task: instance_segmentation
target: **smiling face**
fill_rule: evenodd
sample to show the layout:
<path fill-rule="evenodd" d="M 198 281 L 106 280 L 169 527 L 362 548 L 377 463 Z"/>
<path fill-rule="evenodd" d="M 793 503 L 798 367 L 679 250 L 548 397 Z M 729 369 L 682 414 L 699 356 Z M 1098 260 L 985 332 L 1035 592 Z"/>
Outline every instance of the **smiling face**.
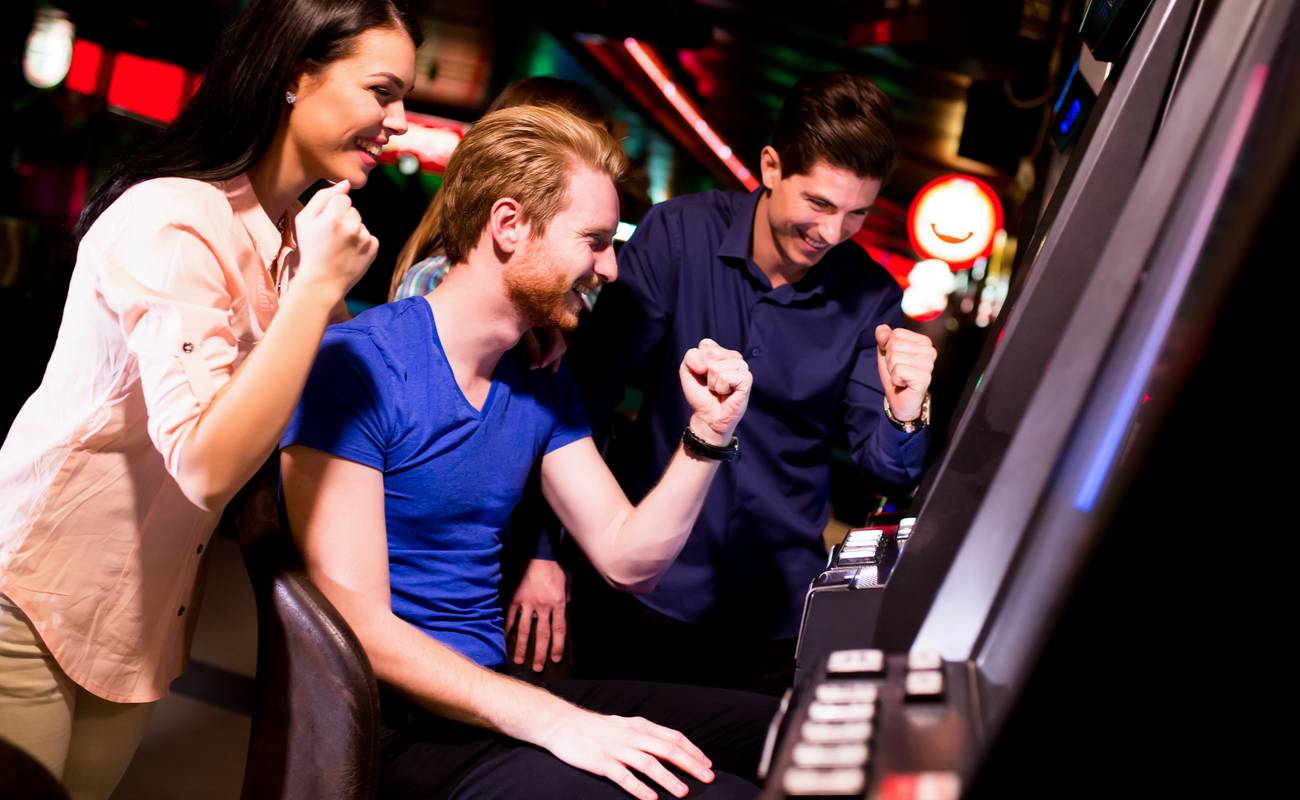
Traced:
<path fill-rule="evenodd" d="M 397 29 L 375 28 L 356 36 L 351 55 L 332 62 L 317 73 L 302 75 L 296 88 L 297 99 L 288 115 L 286 140 L 306 176 L 313 181 L 323 178 L 335 181 L 346 179 L 356 188 L 364 184 L 371 169 L 377 164 L 380 151 L 389 138 L 407 130 L 403 100 L 414 84 L 414 45 L 406 32 Z"/>
<path fill-rule="evenodd" d="M 585 295 L 602 283 L 615 280 L 618 276 L 612 241 L 618 222 L 618 196 L 609 175 L 587 168 L 577 168 L 569 174 L 566 185 L 567 205 L 552 217 L 542 234 L 526 236 L 526 245 L 507 265 L 503 278 L 508 293 L 517 311 L 530 325 L 571 330 L 577 326 L 580 313 L 586 305 Z"/>
<path fill-rule="evenodd" d="M 909 216 L 909 232 L 915 249 L 923 255 L 957 265 L 964 265 L 987 253 L 996 231 L 1000 225 L 1001 210 L 996 206 L 996 196 L 985 187 L 971 179 L 959 176 L 939 180 L 922 189 Z"/>
<path fill-rule="evenodd" d="M 756 219 L 755 260 L 765 267 L 774 267 L 785 273 L 806 271 L 818 262 L 834 246 L 850 238 L 861 229 L 869 209 L 881 189 L 882 179 L 856 175 L 848 170 L 818 160 L 805 174 L 781 175 L 779 156 L 773 148 L 767 146 L 762 153 L 763 184 L 769 191 L 761 206 L 760 219 Z M 769 243 L 771 251 L 766 253 L 760 245 Z M 764 256 L 778 263 L 763 264 Z M 766 232 L 760 236 L 757 227 L 765 226 Z"/>

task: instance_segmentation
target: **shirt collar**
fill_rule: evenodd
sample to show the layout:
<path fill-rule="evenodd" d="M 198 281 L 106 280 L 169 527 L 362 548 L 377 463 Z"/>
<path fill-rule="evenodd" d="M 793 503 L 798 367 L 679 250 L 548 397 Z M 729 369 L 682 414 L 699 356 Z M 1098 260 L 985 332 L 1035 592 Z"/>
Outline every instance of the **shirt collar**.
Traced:
<path fill-rule="evenodd" d="M 747 262 L 750 258 L 756 208 L 763 188 L 760 187 L 747 195 L 737 198 L 733 205 L 732 221 L 724 233 L 718 249 L 718 254 L 725 258 L 735 258 Z"/>
<path fill-rule="evenodd" d="M 835 247 L 795 285 L 786 285 L 772 290 L 769 279 L 751 258 L 752 241 L 758 202 L 764 190 L 761 186 L 748 194 L 739 198 L 734 202 L 732 219 L 722 238 L 717 251 L 719 256 L 738 266 L 743 264 L 760 285 L 772 292 L 772 299 L 784 303 L 792 302 L 825 294 L 828 276 L 826 262 L 835 255 Z"/>
<path fill-rule="evenodd" d="M 255 247 L 268 268 L 273 264 L 280 255 L 282 248 L 297 249 L 293 231 L 292 220 L 301 206 L 295 202 L 289 213 L 285 229 L 282 233 L 276 223 L 271 220 L 257 198 L 247 174 L 241 174 L 223 182 L 223 187 L 232 208 L 253 241 Z"/>

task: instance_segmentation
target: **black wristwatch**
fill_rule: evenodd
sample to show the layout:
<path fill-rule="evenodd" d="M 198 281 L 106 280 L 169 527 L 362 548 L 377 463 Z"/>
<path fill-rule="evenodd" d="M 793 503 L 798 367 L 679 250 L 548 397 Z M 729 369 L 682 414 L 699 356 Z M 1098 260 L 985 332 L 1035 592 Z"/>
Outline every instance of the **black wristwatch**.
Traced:
<path fill-rule="evenodd" d="M 705 459 L 719 461 L 732 461 L 737 458 L 739 450 L 738 438 L 733 436 L 729 444 L 724 446 L 713 445 L 703 440 L 688 427 L 683 431 L 682 443 L 685 450 L 692 455 Z"/>

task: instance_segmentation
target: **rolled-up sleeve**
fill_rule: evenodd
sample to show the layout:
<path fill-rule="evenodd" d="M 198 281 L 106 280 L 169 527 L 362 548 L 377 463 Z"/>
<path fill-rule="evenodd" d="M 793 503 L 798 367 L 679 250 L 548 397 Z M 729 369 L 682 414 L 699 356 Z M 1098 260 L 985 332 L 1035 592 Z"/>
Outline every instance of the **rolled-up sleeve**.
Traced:
<path fill-rule="evenodd" d="M 131 355 L 137 360 L 142 391 L 148 412 L 148 433 L 173 477 L 178 474 L 183 445 L 204 409 L 230 377 L 239 355 L 238 341 L 232 327 L 232 289 L 230 273 L 221 262 L 208 239 L 196 227 L 162 219 L 150 222 L 147 214 L 137 214 L 140 226 L 125 232 L 102 258 L 99 286 L 106 303 L 116 313 Z"/>

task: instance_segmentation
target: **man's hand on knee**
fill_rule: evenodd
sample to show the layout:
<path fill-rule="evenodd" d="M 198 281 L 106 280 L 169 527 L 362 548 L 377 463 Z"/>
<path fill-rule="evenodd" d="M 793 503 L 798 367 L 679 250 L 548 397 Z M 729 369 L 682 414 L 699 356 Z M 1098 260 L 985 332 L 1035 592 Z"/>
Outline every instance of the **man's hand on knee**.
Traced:
<path fill-rule="evenodd" d="M 689 788 L 664 765 L 670 764 L 707 784 L 714 780 L 711 762 L 703 752 L 679 732 L 656 724 L 640 717 L 606 716 L 573 706 L 573 713 L 556 724 L 553 735 L 546 737 L 545 747 L 558 758 L 574 767 L 607 778 L 633 796 L 645 800 L 654 800 L 658 795 L 632 771 L 657 783 L 675 797 L 684 797 Z"/>

